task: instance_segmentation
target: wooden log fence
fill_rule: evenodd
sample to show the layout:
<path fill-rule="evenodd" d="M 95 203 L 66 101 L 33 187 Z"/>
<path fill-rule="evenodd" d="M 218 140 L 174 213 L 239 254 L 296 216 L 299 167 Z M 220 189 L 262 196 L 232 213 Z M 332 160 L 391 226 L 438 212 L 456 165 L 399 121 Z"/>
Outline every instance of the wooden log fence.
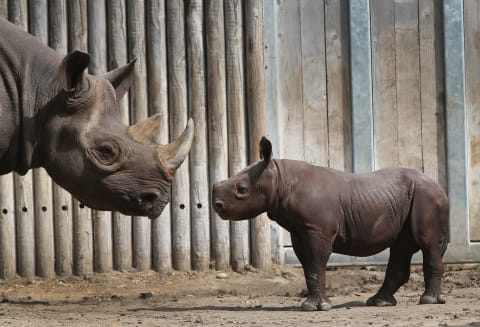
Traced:
<path fill-rule="evenodd" d="M 121 117 L 126 124 L 134 123 L 154 114 L 160 114 L 162 127 L 157 139 L 164 145 L 182 133 L 189 118 L 195 121 L 194 143 L 189 157 L 178 170 L 173 181 L 171 202 L 159 218 L 131 217 L 117 213 L 92 211 L 53 183 L 43 169 L 36 169 L 23 176 L 12 174 L 0 176 L 0 280 L 19 275 L 28 279 L 97 272 L 152 269 L 157 271 L 225 269 L 244 270 L 249 264 L 268 271 L 272 263 L 297 262 L 292 253 L 288 234 L 264 215 L 249 221 L 234 222 L 221 220 L 211 208 L 210 191 L 214 183 L 236 173 L 259 158 L 258 142 L 264 134 L 272 139 L 274 156 L 302 160 L 347 171 L 367 171 L 391 165 L 400 165 L 422 170 L 449 190 L 453 218 L 452 247 L 447 254 L 447 261 L 473 261 L 480 236 L 480 202 L 467 194 L 478 189 L 480 116 L 477 103 L 479 49 L 475 42 L 479 24 L 480 8 L 474 1 L 448 0 L 151 0 L 130 1 L 118 0 L 0 0 L 0 16 L 13 22 L 62 54 L 75 50 L 90 52 L 91 58 L 90 73 L 100 75 L 136 58 L 134 81 L 129 93 L 119 101 Z M 363 260 L 332 255 L 331 264 L 382 263 L 387 257 L 383 253 Z"/>

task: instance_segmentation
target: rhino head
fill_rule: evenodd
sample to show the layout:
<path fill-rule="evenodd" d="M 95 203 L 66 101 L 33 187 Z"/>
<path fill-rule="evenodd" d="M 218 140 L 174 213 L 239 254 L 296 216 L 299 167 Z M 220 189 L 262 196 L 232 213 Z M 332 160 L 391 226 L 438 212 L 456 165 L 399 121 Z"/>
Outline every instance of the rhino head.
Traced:
<path fill-rule="evenodd" d="M 222 219 L 236 220 L 251 219 L 268 210 L 272 205 L 275 196 L 277 175 L 274 162 L 272 158 L 272 146 L 270 141 L 263 136 L 260 142 L 260 154 L 261 160 L 245 168 L 235 175 L 226 180 L 215 183 L 212 189 L 212 204 L 214 209 Z"/>
<path fill-rule="evenodd" d="M 170 199 L 172 178 L 176 170 L 186 158 L 192 145 L 194 125 L 191 119 L 183 133 L 171 143 L 166 145 L 157 144 L 159 128 L 168 128 L 168 126 L 159 126 L 161 117 L 157 115 L 131 126 L 124 125 L 121 120 L 118 101 L 129 88 L 133 77 L 134 61 L 124 66 L 109 72 L 101 78 L 84 73 L 90 62 L 90 55 L 76 51 L 67 55 L 61 63 L 55 79 L 59 86 L 60 91 L 48 101 L 40 113 L 40 119 L 36 131 L 41 130 L 37 156 L 40 164 L 56 182 L 71 193 L 83 203 L 94 209 L 101 210 L 115 210 L 127 215 L 147 216 L 151 218 L 159 216 Z"/>

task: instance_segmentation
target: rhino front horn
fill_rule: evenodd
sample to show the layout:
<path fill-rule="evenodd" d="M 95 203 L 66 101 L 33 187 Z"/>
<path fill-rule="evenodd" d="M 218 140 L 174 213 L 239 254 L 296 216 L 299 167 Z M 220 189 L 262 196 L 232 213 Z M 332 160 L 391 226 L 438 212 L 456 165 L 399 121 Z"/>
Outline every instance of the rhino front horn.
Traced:
<path fill-rule="evenodd" d="M 168 171 L 173 175 L 176 169 L 180 166 L 187 156 L 191 148 L 194 136 L 194 124 L 193 119 L 190 118 L 185 129 L 182 133 L 176 140 L 172 142 L 167 145 L 158 145 L 157 150 L 159 157 L 159 159 Z"/>

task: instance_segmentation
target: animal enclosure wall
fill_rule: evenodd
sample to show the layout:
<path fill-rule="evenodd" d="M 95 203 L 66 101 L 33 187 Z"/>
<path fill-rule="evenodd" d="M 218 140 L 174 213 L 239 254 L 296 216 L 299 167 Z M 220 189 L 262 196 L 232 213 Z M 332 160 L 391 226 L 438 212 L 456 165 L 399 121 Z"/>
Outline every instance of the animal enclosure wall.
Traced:
<path fill-rule="evenodd" d="M 362 172 L 393 165 L 407 166 L 423 171 L 448 190 L 451 203 L 451 241 L 446 260 L 460 262 L 480 260 L 478 245 L 480 238 L 480 201 L 473 196 L 480 186 L 480 110 L 477 103 L 479 57 L 477 39 L 480 7 L 474 0 L 242 0 L 0 0 L 0 14 L 63 54 L 76 48 L 92 55 L 91 74 L 101 74 L 137 58 L 135 80 L 129 94 L 120 104 L 125 123 L 134 123 L 156 113 L 162 114 L 162 131 L 158 138 L 163 144 L 179 135 L 190 116 L 195 120 L 195 138 L 188 162 L 184 163 L 175 176 L 171 203 L 159 218 L 127 217 L 117 213 L 91 211 L 49 180 L 44 170 L 35 170 L 22 177 L 10 174 L 0 177 L 0 278 L 65 275 L 116 270 L 222 269 L 230 266 L 241 271 L 248 264 L 267 270 L 272 262 L 297 262 L 290 248 L 290 236 L 264 216 L 251 221 L 229 222 L 221 220 L 210 208 L 210 190 L 213 183 L 237 172 L 258 157 L 258 140 L 267 134 L 273 142 L 274 157 L 298 159 L 347 171 Z M 364 259 L 332 255 L 331 264 L 385 263 L 386 253 Z"/>
<path fill-rule="evenodd" d="M 409 167 L 422 171 L 437 181 L 448 191 L 451 203 L 451 244 L 446 256 L 447 261 L 466 261 L 479 260 L 478 243 L 480 236 L 480 207 L 475 196 L 479 183 L 479 144 L 477 138 L 479 106 L 476 102 L 478 56 L 477 42 L 480 8 L 475 1 L 398 0 L 302 1 L 280 0 L 266 3 L 266 55 L 269 114 L 269 131 L 274 141 L 274 156 L 297 159 L 346 171 L 363 172 L 391 166 Z M 329 262 L 333 264 L 387 263 L 388 250 L 373 257 L 357 258 L 332 255 Z M 298 262 L 290 246 L 289 236 L 286 232 L 282 239 L 286 249 L 287 262 Z M 455 60 L 444 58 L 450 54 Z"/>
<path fill-rule="evenodd" d="M 38 275 L 43 277 L 127 269 L 188 270 L 222 269 L 231 265 L 239 271 L 249 264 L 268 270 L 272 261 L 268 218 L 262 216 L 254 220 L 235 223 L 221 220 L 210 208 L 210 188 L 213 182 L 226 178 L 257 158 L 259 136 L 266 134 L 263 25 L 263 7 L 260 1 L 147 0 L 143 1 L 100 0 L 0 0 L 0 14 L 63 54 L 75 49 L 89 52 L 93 58 L 89 73 L 100 75 L 137 57 L 134 81 L 128 97 L 120 102 L 124 123 L 134 123 L 156 113 L 162 116 L 160 142 L 166 143 L 180 134 L 191 116 L 195 122 L 195 140 L 189 158 L 175 174 L 171 203 L 157 220 L 149 220 L 144 217 L 127 217 L 117 213 L 93 211 L 73 199 L 63 190 L 52 183 L 43 170 L 36 170 L 24 176 L 8 175 L 0 177 L 0 278 L 8 278 L 17 274 L 29 278 Z"/>

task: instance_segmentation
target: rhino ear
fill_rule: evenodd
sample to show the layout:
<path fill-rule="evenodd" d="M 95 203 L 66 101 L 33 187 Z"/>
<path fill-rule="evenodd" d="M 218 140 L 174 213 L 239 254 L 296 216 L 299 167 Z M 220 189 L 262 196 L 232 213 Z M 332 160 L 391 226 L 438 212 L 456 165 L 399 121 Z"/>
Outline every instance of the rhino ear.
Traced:
<path fill-rule="evenodd" d="M 267 166 L 270 162 L 272 155 L 272 145 L 270 141 L 264 136 L 263 136 L 260 141 L 260 158 L 264 160 L 264 161 Z"/>
<path fill-rule="evenodd" d="M 79 51 L 73 51 L 65 56 L 60 66 L 59 72 L 59 76 L 60 82 L 64 90 L 69 91 L 82 88 L 84 84 L 85 77 L 84 76 L 84 72 L 88 67 L 90 63 L 90 54 Z"/>
<path fill-rule="evenodd" d="M 121 67 L 115 69 L 103 75 L 104 78 L 110 81 L 116 92 L 116 96 L 117 100 L 121 99 L 131 86 L 133 79 L 134 66 L 137 59 L 136 58 L 127 64 Z"/>

